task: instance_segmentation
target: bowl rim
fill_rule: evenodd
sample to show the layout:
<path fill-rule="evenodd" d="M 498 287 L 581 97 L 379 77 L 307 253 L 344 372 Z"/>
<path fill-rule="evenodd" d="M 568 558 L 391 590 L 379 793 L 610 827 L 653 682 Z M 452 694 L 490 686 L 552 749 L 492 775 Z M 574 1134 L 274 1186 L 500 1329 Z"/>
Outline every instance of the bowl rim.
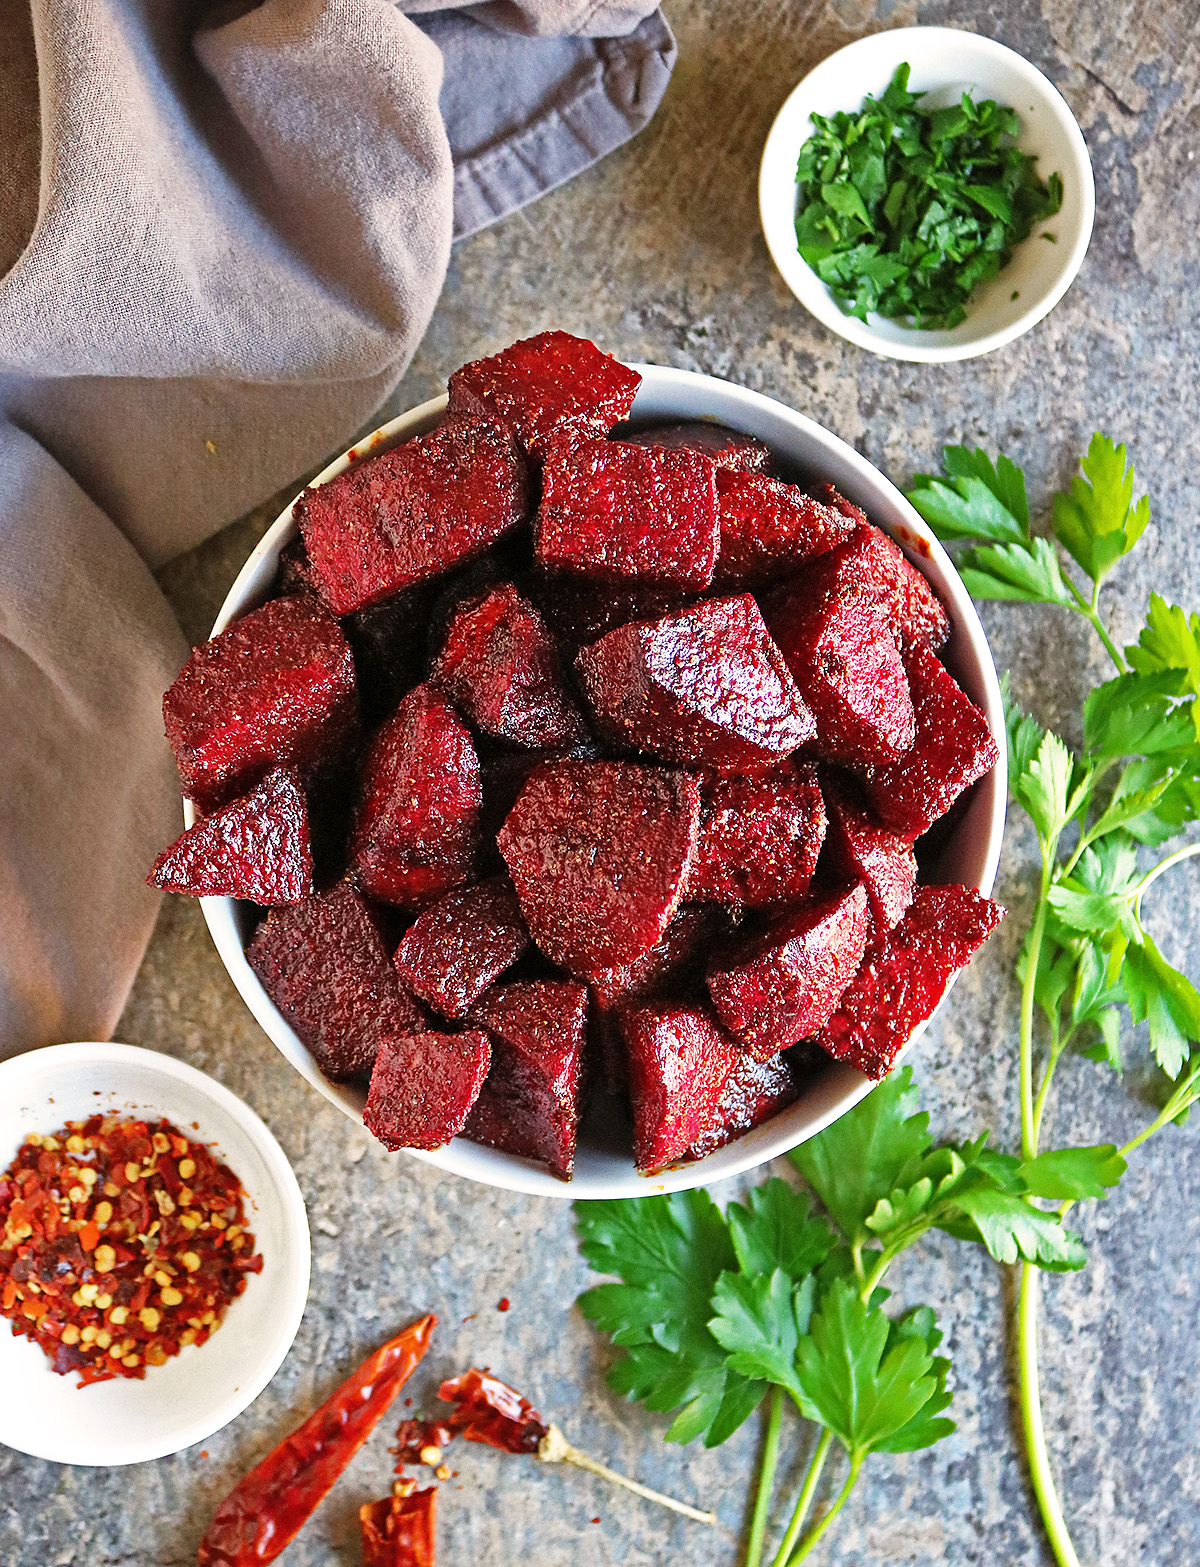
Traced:
<path fill-rule="evenodd" d="M 75 1435 L 57 1444 L 24 1439 L 20 1428 L 3 1431 L 0 1442 L 31 1457 L 83 1467 L 122 1467 L 168 1457 L 211 1437 L 244 1412 L 271 1382 L 293 1346 L 306 1307 L 311 1279 L 311 1238 L 303 1195 L 286 1154 L 262 1118 L 226 1086 L 193 1065 L 155 1050 L 110 1040 L 67 1042 L 39 1047 L 0 1061 L 0 1092 L 8 1101 L 19 1095 L 22 1074 L 42 1070 L 49 1060 L 63 1074 L 83 1066 L 101 1065 L 113 1071 L 112 1095 L 121 1096 L 121 1069 L 135 1066 L 140 1073 L 185 1086 L 237 1127 L 254 1146 L 261 1159 L 276 1200 L 288 1255 L 288 1289 L 271 1300 L 271 1332 L 261 1336 L 266 1353 L 255 1369 L 204 1415 L 188 1415 L 183 1406 L 170 1435 L 151 1440 L 106 1438 L 103 1457 L 97 1455 Z M 220 1127 L 200 1125 L 197 1136 L 221 1144 Z"/>
<path fill-rule="evenodd" d="M 1002 697 L 989 645 L 973 604 L 946 551 L 898 488 L 853 447 L 806 415 L 773 398 L 715 377 L 669 367 L 630 361 L 644 385 L 665 393 L 702 394 L 721 403 L 708 417 L 752 434 L 766 422 L 781 420 L 820 449 L 830 464 L 888 503 L 901 519 L 895 527 L 880 522 L 920 570 L 937 569 L 939 594 L 949 602 L 955 629 L 965 634 L 965 653 L 976 675 L 981 706 L 999 750 L 998 764 L 973 787 L 989 799 L 983 865 L 975 884 L 986 896 L 992 889 L 999 860 L 1007 803 L 1007 750 Z M 800 1132 L 770 1131 L 788 1109 L 700 1160 L 646 1176 L 637 1172 L 630 1157 L 627 1175 L 608 1180 L 562 1182 L 532 1162 L 457 1138 L 438 1150 L 405 1149 L 401 1152 L 435 1167 L 501 1189 L 570 1200 L 604 1200 L 692 1189 L 743 1174 L 807 1140 L 857 1104 L 876 1084 L 862 1074 L 839 1064 L 814 1085 L 815 1110 Z M 329 1082 L 271 1001 L 245 957 L 233 898 L 208 896 L 199 901 L 212 938 L 235 987 L 273 1044 L 323 1097 L 361 1125 L 361 1111 L 348 1087 Z M 300 489 L 260 540 L 238 574 L 214 622 L 212 636 L 259 603 L 280 549 L 299 532 L 293 516 Z M 386 422 L 327 465 L 310 483 L 319 486 L 374 453 L 434 427 L 449 401 L 444 393 Z M 915 1044 L 952 991 L 956 975 L 931 1018 L 914 1030 L 897 1061 Z M 655 419 L 695 417 L 691 414 L 662 412 Z M 183 801 L 186 824 L 195 820 L 192 805 Z"/>
<path fill-rule="evenodd" d="M 771 258 L 788 288 L 813 316 L 844 339 L 886 358 L 917 363 L 952 363 L 979 356 L 1011 343 L 1041 321 L 1062 298 L 1078 274 L 1090 243 L 1095 217 L 1095 180 L 1088 149 L 1080 126 L 1064 97 L 1044 73 L 1013 49 L 985 35 L 952 27 L 918 26 L 883 30 L 865 35 L 824 58 L 797 83 L 778 110 L 764 144 L 757 185 L 760 222 Z M 783 157 L 795 141 L 794 122 L 805 99 L 825 76 L 834 74 L 854 56 L 888 51 L 882 40 L 894 40 L 894 64 L 899 64 L 915 42 L 920 46 L 941 43 L 957 51 L 966 71 L 970 56 L 990 59 L 1011 68 L 1040 99 L 1059 127 L 1074 163 L 1070 176 L 1078 181 L 1082 211 L 1075 241 L 1062 251 L 1055 279 L 1013 322 L 992 332 L 941 344 L 920 340 L 931 335 L 913 328 L 900 341 L 886 337 L 869 324 L 844 314 L 829 291 L 797 251 L 794 226 L 795 194 L 794 158 Z"/>

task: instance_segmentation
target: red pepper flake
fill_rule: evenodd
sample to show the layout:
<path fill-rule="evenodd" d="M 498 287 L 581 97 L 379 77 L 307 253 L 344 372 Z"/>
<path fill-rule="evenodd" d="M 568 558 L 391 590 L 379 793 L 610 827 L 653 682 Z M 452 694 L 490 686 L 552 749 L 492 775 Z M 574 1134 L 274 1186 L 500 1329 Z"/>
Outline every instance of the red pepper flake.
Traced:
<path fill-rule="evenodd" d="M 401 1421 L 396 1431 L 397 1443 L 388 1451 L 398 1459 L 394 1470 L 399 1475 L 407 1464 L 423 1463 L 436 1468 L 441 1461 L 441 1450 L 452 1441 L 456 1433 L 451 1427 L 443 1422 L 406 1419 Z M 436 1453 L 436 1457 L 422 1456 L 430 1453 Z"/>
<path fill-rule="evenodd" d="M 79 1387 L 121 1376 L 142 1379 L 147 1365 L 162 1365 L 186 1344 L 203 1344 L 218 1327 L 230 1302 L 244 1291 L 247 1274 L 263 1269 L 253 1237 L 245 1228 L 244 1194 L 238 1179 L 205 1145 L 190 1140 L 165 1120 L 157 1123 L 97 1115 L 48 1134 L 30 1134 L 0 1179 L 0 1314 L 11 1318 L 14 1332 L 37 1342 L 60 1374 L 79 1373 Z"/>
<path fill-rule="evenodd" d="M 590 1521 L 593 1525 L 597 1525 L 601 1523 L 601 1517 L 593 1517 Z"/>
<path fill-rule="evenodd" d="M 363 1567 L 434 1567 L 436 1508 L 436 1486 L 421 1490 L 414 1490 L 405 1495 L 393 1495 L 380 1501 L 362 1506 L 359 1511 Z"/>
<path fill-rule="evenodd" d="M 510 1300 L 506 1297 L 502 1297 L 497 1305 L 497 1311 L 504 1313 L 510 1309 Z"/>

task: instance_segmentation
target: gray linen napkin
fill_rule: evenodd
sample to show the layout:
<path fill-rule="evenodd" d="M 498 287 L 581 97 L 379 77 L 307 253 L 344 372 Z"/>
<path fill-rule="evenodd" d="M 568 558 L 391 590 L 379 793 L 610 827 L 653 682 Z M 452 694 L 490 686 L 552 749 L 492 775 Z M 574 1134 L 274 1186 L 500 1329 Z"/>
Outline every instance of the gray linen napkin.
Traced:
<path fill-rule="evenodd" d="M 451 244 L 562 181 L 634 134 L 654 113 L 674 63 L 674 41 L 653 0 L 498 0 L 453 10 L 421 0 L 271 0 L 209 14 L 152 0 L 34 0 L 30 14 L 0 4 L 0 978 L 0 1057 L 52 1040 L 107 1036 L 120 1011 L 159 903 L 141 882 L 152 857 L 181 827 L 175 772 L 161 734 L 160 697 L 188 651 L 148 569 L 192 546 L 349 440 L 400 379 L 439 296 Z"/>

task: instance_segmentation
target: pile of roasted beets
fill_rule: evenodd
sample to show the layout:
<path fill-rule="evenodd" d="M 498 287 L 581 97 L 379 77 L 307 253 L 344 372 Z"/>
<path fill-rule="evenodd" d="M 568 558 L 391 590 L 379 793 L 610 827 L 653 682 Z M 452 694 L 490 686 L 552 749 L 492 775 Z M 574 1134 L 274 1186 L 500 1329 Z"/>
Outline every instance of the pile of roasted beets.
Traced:
<path fill-rule="evenodd" d="M 630 1099 L 636 1165 L 647 1172 L 710 1152 L 793 1101 L 813 1062 L 831 1056 L 879 1077 L 1001 915 L 995 904 L 963 886 L 918 886 L 914 845 L 998 758 L 986 721 L 934 655 L 950 630 L 944 607 L 894 543 L 829 486 L 813 494 L 773 476 L 771 451 L 756 439 L 707 423 L 610 432 L 629 414 L 640 377 L 584 340 L 550 331 L 455 372 L 441 426 L 358 465 L 297 501 L 300 536 L 283 553 L 274 598 L 196 650 L 163 701 L 167 733 L 199 820 L 156 863 L 150 880 L 173 891 L 234 896 L 268 908 L 246 954 L 267 992 L 329 1079 L 369 1082 L 364 1122 L 388 1147 L 436 1148 L 458 1134 L 571 1175 L 584 1097 L 595 1082 Z"/>

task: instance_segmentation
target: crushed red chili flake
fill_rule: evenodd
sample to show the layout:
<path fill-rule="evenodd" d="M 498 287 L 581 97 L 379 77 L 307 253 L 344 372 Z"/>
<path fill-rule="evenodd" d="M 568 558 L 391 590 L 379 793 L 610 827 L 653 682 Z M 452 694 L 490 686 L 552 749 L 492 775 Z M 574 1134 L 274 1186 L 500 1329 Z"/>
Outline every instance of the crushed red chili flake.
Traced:
<path fill-rule="evenodd" d="M 497 1304 L 497 1310 L 502 1313 L 507 1312 L 510 1308 L 510 1300 L 506 1297 L 502 1297 Z"/>
<path fill-rule="evenodd" d="M 206 1148 L 171 1124 L 97 1115 L 48 1135 L 30 1133 L 0 1181 L 0 1314 L 13 1320 L 13 1332 L 38 1342 L 59 1374 L 79 1373 L 79 1387 L 117 1377 L 143 1378 L 147 1365 L 160 1365 L 188 1344 L 203 1344 L 219 1325 L 230 1302 L 245 1290 L 246 1274 L 261 1272 L 263 1262 L 245 1225 L 244 1194 L 238 1178 Z"/>
<path fill-rule="evenodd" d="M 422 1490 L 409 1490 L 360 1507 L 359 1513 L 362 1544 L 363 1567 L 433 1567 L 435 1558 L 436 1486 Z"/>
<path fill-rule="evenodd" d="M 451 1442 L 456 1434 L 450 1426 L 440 1421 L 409 1419 L 403 1419 L 396 1430 L 397 1444 L 388 1450 L 397 1460 L 395 1472 L 401 1474 L 405 1465 L 420 1462 L 434 1468 L 439 1463 L 441 1450 Z M 439 1455 L 431 1461 L 421 1455 L 432 1448 Z"/>

